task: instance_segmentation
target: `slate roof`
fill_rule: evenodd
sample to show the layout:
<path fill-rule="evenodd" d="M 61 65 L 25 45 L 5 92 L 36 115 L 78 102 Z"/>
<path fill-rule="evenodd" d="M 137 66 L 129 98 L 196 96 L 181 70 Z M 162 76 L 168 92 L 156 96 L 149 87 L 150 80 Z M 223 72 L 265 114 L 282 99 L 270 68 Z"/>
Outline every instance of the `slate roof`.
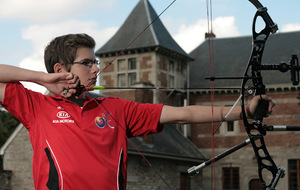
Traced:
<path fill-rule="evenodd" d="M 170 125 L 165 125 L 164 130 L 160 133 L 152 135 L 153 140 L 153 144 L 147 144 L 143 142 L 142 137 L 136 137 L 130 139 L 139 150 L 145 155 L 150 155 L 153 157 L 167 158 L 177 160 L 193 162 L 199 162 L 203 161 L 207 159 L 192 142 L 183 136 L 174 126 Z M 137 152 L 133 145 L 128 141 L 128 153 Z"/>
<path fill-rule="evenodd" d="M 101 54 L 116 52 L 120 52 L 145 29 L 144 33 L 131 44 L 127 50 L 132 50 L 137 49 L 159 47 L 171 51 L 183 56 L 189 60 L 192 60 L 189 56 L 175 41 L 164 26 L 159 18 L 145 30 L 146 27 L 158 16 L 155 11 L 151 5 L 148 0 L 140 0 L 136 6 L 132 11 L 123 24 L 113 37 L 104 45 L 100 49 L 96 51 L 96 55 L 101 57 Z"/>
<path fill-rule="evenodd" d="M 252 48 L 252 36 L 244 36 L 246 37 L 224 38 L 215 38 L 213 41 L 213 49 L 214 70 L 215 76 L 243 76 Z M 279 33 L 270 35 L 265 47 L 262 63 L 265 64 L 278 64 L 281 62 L 289 62 L 292 54 L 300 55 L 300 30 L 299 32 Z M 190 56 L 196 60 L 190 63 L 190 87 L 209 87 L 209 80 L 204 80 L 205 77 L 209 77 L 209 41 L 207 40 L 191 52 Z M 276 86 L 285 85 L 291 85 L 289 71 L 285 73 L 282 73 L 278 71 L 262 71 L 263 80 L 265 84 L 278 85 Z M 240 86 L 242 80 L 216 80 L 214 83 L 216 87 L 223 87 Z"/>

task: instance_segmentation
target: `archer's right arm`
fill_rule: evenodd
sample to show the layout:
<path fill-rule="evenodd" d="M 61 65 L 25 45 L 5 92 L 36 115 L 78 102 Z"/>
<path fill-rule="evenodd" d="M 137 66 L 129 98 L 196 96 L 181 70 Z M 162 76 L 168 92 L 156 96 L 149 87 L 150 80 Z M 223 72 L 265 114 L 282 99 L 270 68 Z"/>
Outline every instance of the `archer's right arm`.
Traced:
<path fill-rule="evenodd" d="M 5 88 L 7 83 L 20 81 L 33 82 L 37 84 L 39 84 L 45 87 L 51 92 L 55 94 L 63 95 L 64 89 L 70 89 L 67 95 L 64 95 L 64 97 L 70 97 L 74 92 L 75 94 L 76 90 L 71 89 L 76 87 L 78 81 L 74 81 L 74 76 L 70 73 L 54 73 L 48 74 L 44 72 L 36 71 L 34 71 L 13 66 L 5 65 L 0 65 L 0 102 L 3 102 L 5 93 Z"/>

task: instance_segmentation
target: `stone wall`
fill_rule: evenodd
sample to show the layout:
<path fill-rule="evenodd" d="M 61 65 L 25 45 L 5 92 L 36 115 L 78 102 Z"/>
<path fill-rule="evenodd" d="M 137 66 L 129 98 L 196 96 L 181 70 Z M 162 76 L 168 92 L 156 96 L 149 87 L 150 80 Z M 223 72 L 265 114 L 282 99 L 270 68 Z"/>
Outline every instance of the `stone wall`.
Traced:
<path fill-rule="evenodd" d="M 16 137 L 9 146 L 7 150 L 5 152 L 3 161 L 4 163 L 4 170 L 11 171 L 12 171 L 11 182 L 12 190 L 34 190 L 33 184 L 32 171 L 32 156 L 33 152 L 29 138 L 28 132 L 27 131 L 25 127 L 23 127 Z"/>
<path fill-rule="evenodd" d="M 151 168 L 141 156 L 129 155 L 128 171 L 127 188 L 129 190 L 141 190 L 139 189 L 148 190 L 163 190 L 167 189 L 180 190 L 180 173 L 186 173 L 188 168 L 192 166 L 192 163 L 185 163 L 177 161 L 169 160 L 154 158 L 147 158 L 151 164 Z M 202 183 L 201 174 L 190 178 L 191 188 L 192 189 L 202 190 Z"/>

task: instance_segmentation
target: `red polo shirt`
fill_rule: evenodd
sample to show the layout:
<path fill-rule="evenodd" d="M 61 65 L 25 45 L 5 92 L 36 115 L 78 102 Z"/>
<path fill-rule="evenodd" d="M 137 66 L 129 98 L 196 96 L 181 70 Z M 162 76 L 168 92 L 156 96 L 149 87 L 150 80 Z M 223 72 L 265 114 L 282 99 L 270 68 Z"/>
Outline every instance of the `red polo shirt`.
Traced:
<path fill-rule="evenodd" d="M 19 83 L 8 83 L 6 87 L 4 100 L 1 104 L 13 115 L 21 121 L 24 126 L 28 129 L 30 138 L 34 152 L 33 159 L 33 177 L 36 190 L 53 189 L 67 190 L 82 189 L 96 190 L 103 189 L 126 189 L 127 163 L 127 137 L 140 136 L 160 132 L 163 127 L 159 123 L 162 108 L 162 104 L 140 104 L 130 101 L 112 97 L 95 99 L 91 99 L 87 97 L 88 101 L 84 103 L 82 108 L 72 102 L 58 96 L 49 96 L 26 89 Z"/>

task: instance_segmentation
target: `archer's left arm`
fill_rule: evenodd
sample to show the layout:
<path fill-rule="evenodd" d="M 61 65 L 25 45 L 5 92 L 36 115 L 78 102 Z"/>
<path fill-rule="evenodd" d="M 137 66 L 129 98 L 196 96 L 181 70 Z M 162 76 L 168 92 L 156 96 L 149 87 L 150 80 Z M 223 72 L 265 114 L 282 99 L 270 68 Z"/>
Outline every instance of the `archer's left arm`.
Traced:
<path fill-rule="evenodd" d="M 213 113 L 213 118 L 214 122 L 219 122 L 224 121 L 226 115 L 232 107 L 213 107 L 213 111 L 212 111 L 212 107 L 208 106 L 196 106 L 174 107 L 165 105 L 162 110 L 160 121 L 161 124 L 173 123 L 174 124 L 198 123 L 208 123 L 212 121 L 212 113 Z M 251 103 L 246 106 L 247 118 L 252 118 L 260 100 L 260 96 L 255 96 L 251 101 Z M 241 108 L 239 106 L 234 108 L 225 121 L 231 121 L 238 120 L 242 119 Z M 273 108 L 275 104 L 270 97 L 264 95 L 261 97 L 269 102 L 268 113 L 264 114 L 267 116 L 271 113 Z"/>

